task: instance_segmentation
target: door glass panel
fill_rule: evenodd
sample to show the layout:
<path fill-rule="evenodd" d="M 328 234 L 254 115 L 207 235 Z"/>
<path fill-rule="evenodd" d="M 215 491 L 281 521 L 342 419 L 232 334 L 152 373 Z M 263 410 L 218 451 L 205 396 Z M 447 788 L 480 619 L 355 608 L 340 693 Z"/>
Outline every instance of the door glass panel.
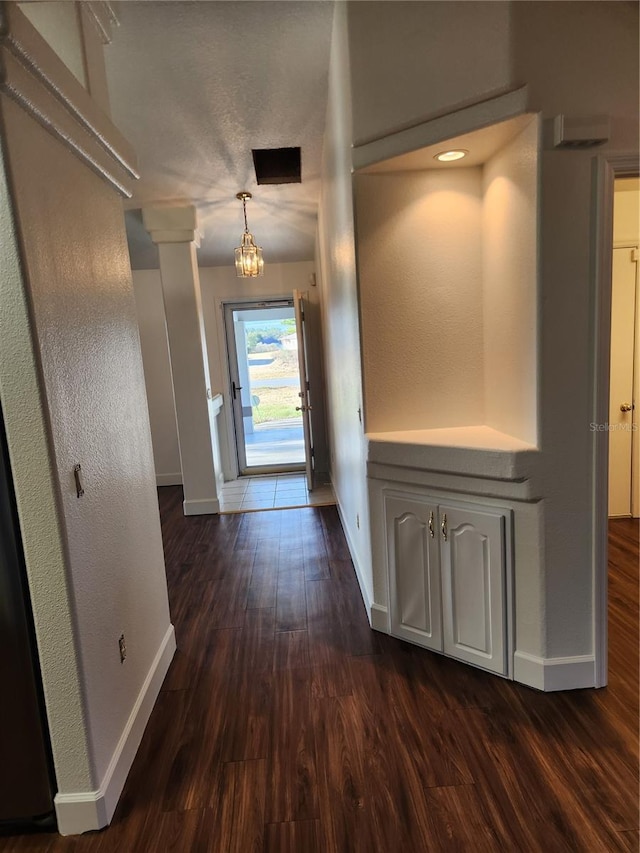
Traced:
<path fill-rule="evenodd" d="M 278 467 L 298 467 L 304 464 L 305 455 L 301 412 L 295 409 L 301 405 L 298 359 L 298 341 L 293 306 L 284 305 L 270 308 L 237 309 L 233 311 L 234 336 L 241 398 L 241 424 L 236 423 L 237 438 L 244 442 L 246 469 Z"/>

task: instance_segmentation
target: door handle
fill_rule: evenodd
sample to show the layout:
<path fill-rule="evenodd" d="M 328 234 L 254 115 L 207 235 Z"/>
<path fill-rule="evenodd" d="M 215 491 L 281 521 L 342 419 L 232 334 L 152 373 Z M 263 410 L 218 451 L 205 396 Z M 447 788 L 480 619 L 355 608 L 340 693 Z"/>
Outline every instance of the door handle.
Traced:
<path fill-rule="evenodd" d="M 442 520 L 441 527 L 443 537 L 445 542 L 448 540 L 447 517 L 446 513 L 445 513 Z"/>
<path fill-rule="evenodd" d="M 634 405 L 631 403 L 625 403 L 627 402 L 620 404 L 620 411 L 624 413 L 631 411 L 634 409 Z"/>
<path fill-rule="evenodd" d="M 302 412 L 306 411 L 310 411 L 312 410 L 312 406 L 308 406 L 304 405 L 303 406 L 295 407 L 295 410 L 298 411 Z"/>
<path fill-rule="evenodd" d="M 434 515 L 433 511 L 430 511 L 429 516 L 428 522 L 428 526 L 429 534 L 431 538 L 435 538 L 434 525 Z"/>
<path fill-rule="evenodd" d="M 242 386 L 237 386 L 235 382 L 236 381 L 232 381 L 232 391 L 234 400 L 235 400 L 237 396 L 237 392 L 242 390 Z"/>

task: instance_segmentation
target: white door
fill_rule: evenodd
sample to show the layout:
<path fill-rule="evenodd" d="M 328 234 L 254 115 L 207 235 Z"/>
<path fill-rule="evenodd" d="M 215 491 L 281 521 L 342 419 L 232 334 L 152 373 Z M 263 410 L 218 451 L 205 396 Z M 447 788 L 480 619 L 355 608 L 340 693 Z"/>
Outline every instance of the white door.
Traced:
<path fill-rule="evenodd" d="M 634 426 L 638 423 L 634 410 L 634 349 L 636 318 L 637 264 L 634 258 L 634 250 L 630 248 L 615 248 L 613 253 L 610 384 L 609 434 L 609 516 L 631 516 L 632 510 L 633 465 L 638 466 L 639 460 L 633 458 Z"/>
<path fill-rule="evenodd" d="M 507 673 L 505 577 L 506 573 L 505 533 L 506 515 L 500 511 L 484 511 L 439 505 L 440 548 L 442 571 L 443 625 L 444 652 L 448 655 L 500 674 Z"/>
<path fill-rule="evenodd" d="M 437 506 L 412 497 L 396 497 L 386 496 L 385 501 L 385 520 L 387 533 L 390 598 L 391 633 L 396 636 L 438 651 L 442 651 L 441 588 L 437 530 Z"/>
<path fill-rule="evenodd" d="M 311 397 L 307 366 L 307 351 L 305 329 L 304 295 L 295 289 L 293 295 L 298 345 L 298 362 L 300 381 L 300 406 L 296 409 L 301 412 L 305 447 L 305 467 L 308 491 L 312 491 L 314 484 L 312 431 L 310 414 L 311 408 Z"/>

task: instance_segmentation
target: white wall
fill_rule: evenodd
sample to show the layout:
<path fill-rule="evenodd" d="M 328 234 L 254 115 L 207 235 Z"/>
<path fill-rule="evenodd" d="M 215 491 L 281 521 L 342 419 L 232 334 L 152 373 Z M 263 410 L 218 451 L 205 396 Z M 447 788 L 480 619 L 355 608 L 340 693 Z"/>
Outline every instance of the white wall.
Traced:
<path fill-rule="evenodd" d="M 12 102 L 3 105 L 11 173 L 17 198 L 16 209 L 21 232 L 45 386 L 67 546 L 69 577 L 95 785 L 102 781 L 147 675 L 170 624 L 152 454 L 137 326 L 120 201 L 108 187 Z M 80 501 L 76 497 L 72 474 L 75 463 L 82 464 L 85 495 Z M 125 632 L 128 650 L 126 666 L 120 664 L 117 639 Z"/>
<path fill-rule="evenodd" d="M 538 123 L 532 119 L 526 128 L 490 157 L 484 166 L 358 175 L 355 180 L 366 424 L 367 433 L 485 425 L 535 445 L 537 432 L 537 193 Z M 474 152 L 472 134 L 468 144 Z"/>
<path fill-rule="evenodd" d="M 265 264 L 264 276 L 254 279 L 237 279 L 234 267 L 203 267 L 199 269 L 200 289 L 209 363 L 208 367 L 212 391 L 223 394 L 225 405 L 217 420 L 220 434 L 221 463 L 225 479 L 236 477 L 236 463 L 232 453 L 229 436 L 233 434 L 228 368 L 222 306 L 226 302 L 284 297 L 290 298 L 294 289 L 306 292 L 308 297 L 308 336 L 310 345 L 309 370 L 311 387 L 321 390 L 314 395 L 312 420 L 316 471 L 328 472 L 328 457 L 324 405 L 324 384 L 318 288 L 310 284 L 315 267 L 313 261 L 282 264 Z M 173 466 L 178 458 L 177 472 L 180 471 L 175 424 L 173 393 L 170 378 L 161 284 L 159 270 L 133 271 L 133 281 L 141 324 L 140 328 L 158 484 L 171 484 Z M 172 451 L 161 455 L 162 447 Z"/>
<path fill-rule="evenodd" d="M 328 405 L 329 443 L 331 450 L 331 474 L 343 524 L 365 599 L 371 602 L 373 595 L 369 527 L 368 499 L 366 485 L 366 449 L 362 424 L 359 415 L 363 405 L 362 392 L 357 286 L 355 263 L 354 230 L 351 177 L 351 101 L 349 79 L 349 51 L 347 35 L 346 4 L 338 3 L 335 10 L 329 83 L 329 95 L 325 136 L 318 232 L 318 270 L 321 289 Z"/>
<path fill-rule="evenodd" d="M 104 59 L 104 47 L 110 43 L 112 28 L 117 23 L 112 8 L 107 8 L 107 4 L 99 4 L 68 0 L 31 0 L 15 4 L 73 75 L 90 94 L 93 100 L 107 116 L 111 114 Z"/>
<path fill-rule="evenodd" d="M 467 168 L 357 176 L 356 183 L 358 250 L 366 422 L 366 432 L 420 429 L 484 424 L 484 388 L 482 266 L 482 168 Z"/>
<path fill-rule="evenodd" d="M 485 424 L 534 445 L 537 441 L 538 382 L 537 377 L 537 276 L 538 142 L 539 130 L 537 121 L 533 120 L 529 125 L 486 163 L 483 170 L 482 272 L 483 280 L 484 359 L 485 373 Z"/>
<path fill-rule="evenodd" d="M 85 60 L 80 19 L 80 10 L 77 3 L 66 0 L 50 0 L 50 2 L 22 2 L 18 4 L 19 8 L 83 86 L 87 86 L 85 67 Z"/>
<path fill-rule="evenodd" d="M 593 417 L 591 356 L 594 347 L 591 290 L 593 286 L 593 169 L 596 158 L 612 152 L 638 152 L 638 8 L 632 4 L 599 2 L 515 3 L 512 9 L 514 75 L 518 83 L 528 83 L 531 109 L 540 111 L 547 122 L 560 111 L 570 116 L 611 115 L 613 133 L 607 145 L 587 151 L 544 150 L 541 165 L 540 308 L 540 462 L 537 473 L 544 498 L 544 608 L 545 652 L 549 658 L 593 653 L 593 507 L 592 468 L 594 434 L 588 427 Z"/>
<path fill-rule="evenodd" d="M 90 134 L 59 107 L 59 100 L 75 93 L 66 71 L 51 89 L 28 75 L 13 81 L 21 98 L 0 97 L 4 153 L 10 191 L 4 194 L 3 222 L 3 255 L 11 249 L 10 213 L 15 219 L 22 265 L 19 271 L 10 257 L 0 296 L 0 317 L 17 321 L 1 333 L 2 401 L 21 522 L 57 783 L 56 809 L 63 833 L 99 828 L 111 817 L 175 646 L 170 619 L 141 355 L 120 197 L 107 177 L 99 173 L 100 154 L 89 168 L 83 158 Z M 126 162 L 129 156 L 114 128 L 103 120 L 107 140 Z M 81 463 L 85 496 L 77 498 L 73 472 Z M 38 53 L 23 61 L 50 61 L 49 49 L 38 42 Z M 89 102 L 82 103 L 89 120 L 105 117 Z M 124 632 L 127 645 L 127 661 L 121 664 L 118 639 Z M 17 12 L 8 25 L 29 26 Z M 32 371 L 33 358 L 38 363 L 37 392 Z M 28 300 L 30 318 L 19 313 Z"/>
<path fill-rule="evenodd" d="M 133 282 L 142 354 L 156 475 L 158 485 L 174 485 L 182 482 L 181 466 L 176 423 L 175 409 L 161 280 L 158 269 L 133 272 Z"/>
<path fill-rule="evenodd" d="M 369 2 L 348 3 L 351 69 L 353 92 L 353 142 L 357 145 L 413 125 L 458 106 L 481 100 L 509 86 L 511 78 L 509 47 L 510 4 L 505 2 L 460 2 L 453 0 L 443 2 Z"/>
<path fill-rule="evenodd" d="M 66 546 L 58 502 L 58 486 L 39 371 L 39 355 L 31 320 L 27 293 L 24 287 L 19 245 L 15 227 L 4 161 L 0 173 L 0 222 L 1 226 L 0 257 L 3 273 L 0 282 L 0 395 L 9 449 L 38 645 L 57 781 L 61 789 L 73 790 L 80 786 L 91 790 L 93 780 L 81 680 L 80 662 L 75 652 L 72 605 L 66 583 Z"/>

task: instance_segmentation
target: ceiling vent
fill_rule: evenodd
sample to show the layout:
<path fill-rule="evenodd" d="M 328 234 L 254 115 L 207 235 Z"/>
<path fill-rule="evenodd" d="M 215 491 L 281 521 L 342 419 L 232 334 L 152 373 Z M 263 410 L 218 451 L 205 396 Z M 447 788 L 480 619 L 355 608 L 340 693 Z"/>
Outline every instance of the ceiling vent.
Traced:
<path fill-rule="evenodd" d="M 301 147 L 289 147 L 287 148 L 265 149 L 253 149 L 252 152 L 257 182 L 260 185 L 273 184 L 301 183 Z"/>
<path fill-rule="evenodd" d="M 563 114 L 557 114 L 554 119 L 554 148 L 566 148 L 579 149 L 592 147 L 603 144 L 609 140 L 610 134 L 610 120 L 608 116 L 596 116 L 580 118 L 568 118 Z"/>

